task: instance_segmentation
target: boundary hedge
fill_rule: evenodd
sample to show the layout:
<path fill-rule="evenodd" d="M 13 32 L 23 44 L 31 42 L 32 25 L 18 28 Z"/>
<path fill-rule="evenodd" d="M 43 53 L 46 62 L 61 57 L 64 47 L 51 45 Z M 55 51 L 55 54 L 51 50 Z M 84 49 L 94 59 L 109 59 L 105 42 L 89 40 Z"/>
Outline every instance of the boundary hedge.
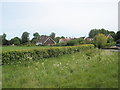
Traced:
<path fill-rule="evenodd" d="M 15 64 L 13 63 L 18 62 L 30 60 L 39 60 L 45 58 L 53 57 L 57 57 L 65 54 L 71 54 L 76 52 L 80 52 L 82 50 L 90 49 L 94 48 L 94 45 L 92 44 L 84 44 L 86 45 L 71 46 L 61 47 L 47 48 L 39 49 L 23 50 L 7 51 L 2 52 L 2 62 L 3 66 L 5 64 Z"/>

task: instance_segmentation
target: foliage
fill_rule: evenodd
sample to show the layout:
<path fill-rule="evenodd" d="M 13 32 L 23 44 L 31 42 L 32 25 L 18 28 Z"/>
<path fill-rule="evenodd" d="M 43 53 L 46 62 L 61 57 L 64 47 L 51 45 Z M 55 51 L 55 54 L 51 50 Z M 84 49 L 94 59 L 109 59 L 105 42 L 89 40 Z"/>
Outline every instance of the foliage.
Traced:
<path fill-rule="evenodd" d="M 76 53 L 69 55 L 64 55 L 59 57 L 42 59 L 37 61 L 30 60 L 25 62 L 19 62 L 18 64 L 12 65 L 3 65 L 2 68 L 2 85 L 3 89 L 6 88 L 92 88 L 90 89 L 94 88 L 98 89 L 99 88 L 118 88 L 119 83 L 118 82 L 118 74 L 119 76 L 118 69 L 118 52 L 115 52 L 96 49 L 91 49 L 89 50 L 85 50 L 81 52 Z"/>
<path fill-rule="evenodd" d="M 71 40 L 67 42 L 66 45 L 67 46 L 71 46 L 78 45 L 79 44 L 77 40 Z"/>
<path fill-rule="evenodd" d="M 118 31 L 115 36 L 115 39 L 117 43 L 120 43 L 120 31 Z"/>
<path fill-rule="evenodd" d="M 23 32 L 22 37 L 21 35 L 22 43 L 23 44 L 28 44 L 29 42 L 29 33 L 27 32 Z"/>
<path fill-rule="evenodd" d="M 53 31 L 50 35 L 50 36 L 54 41 L 55 39 L 55 33 Z"/>
<path fill-rule="evenodd" d="M 114 39 L 115 35 L 115 32 L 106 30 L 104 29 L 92 29 L 89 33 L 89 37 L 92 38 L 94 38 L 97 34 L 101 33 L 105 35 L 109 35 L 110 34 Z"/>
<path fill-rule="evenodd" d="M 86 41 L 82 38 L 78 38 L 77 40 L 79 44 L 86 44 Z"/>
<path fill-rule="evenodd" d="M 2 46 L 2 35 L 0 35 L 0 46 Z"/>
<path fill-rule="evenodd" d="M 109 47 L 117 45 L 116 44 L 116 42 L 112 42 L 110 43 L 106 43 L 105 47 Z"/>
<path fill-rule="evenodd" d="M 75 39 L 68 41 L 62 42 L 56 45 L 63 46 L 73 46 L 81 44 L 93 44 L 90 42 L 88 42 L 82 38 L 75 38 Z"/>
<path fill-rule="evenodd" d="M 59 39 L 61 39 L 61 37 L 56 37 L 55 40 L 56 43 L 59 43 Z"/>
<path fill-rule="evenodd" d="M 99 34 L 95 36 L 94 40 L 95 44 L 98 48 L 102 48 L 106 45 L 107 41 L 107 39 L 105 35 L 103 34 Z"/>
<path fill-rule="evenodd" d="M 66 38 L 63 36 L 61 36 L 61 38 Z"/>
<path fill-rule="evenodd" d="M 20 45 L 21 43 L 21 39 L 17 37 L 16 37 L 12 39 L 11 38 L 10 43 L 16 45 Z"/>
<path fill-rule="evenodd" d="M 31 41 L 34 45 L 36 42 L 40 37 L 39 32 L 38 34 L 37 32 L 32 35 L 34 36 Z"/>
<path fill-rule="evenodd" d="M 52 57 L 56 57 L 66 54 L 70 54 L 72 53 L 81 51 L 83 49 L 90 49 L 94 47 L 94 45 L 90 44 L 86 45 L 72 46 L 65 47 L 61 47 L 47 48 L 39 49 L 39 48 L 27 50 L 28 49 L 24 50 L 20 50 L 10 51 L 6 51 L 2 52 L 2 60 L 3 64 L 14 64 L 15 62 L 19 62 L 29 60 L 36 60 L 46 58 Z"/>
<path fill-rule="evenodd" d="M 9 44 L 7 38 L 6 40 L 6 36 L 7 36 L 4 32 L 2 36 L 1 34 L 0 37 L 1 42 L 0 40 L 1 45 L 5 45 Z"/>
<path fill-rule="evenodd" d="M 107 43 L 111 43 L 114 42 L 114 39 L 110 37 L 108 38 L 107 39 Z"/>
<path fill-rule="evenodd" d="M 40 37 L 39 33 L 35 32 L 37 33 L 34 33 L 33 35 L 35 39 L 39 39 Z"/>
<path fill-rule="evenodd" d="M 37 49 L 50 48 L 51 47 L 52 49 L 52 46 L 38 46 L 34 45 L 33 47 L 33 45 L 29 47 L 27 46 L 29 45 L 23 45 L 19 46 L 4 46 L 0 47 L 0 49 L 1 47 L 3 52 L 9 51 L 22 50 L 26 50 Z"/>

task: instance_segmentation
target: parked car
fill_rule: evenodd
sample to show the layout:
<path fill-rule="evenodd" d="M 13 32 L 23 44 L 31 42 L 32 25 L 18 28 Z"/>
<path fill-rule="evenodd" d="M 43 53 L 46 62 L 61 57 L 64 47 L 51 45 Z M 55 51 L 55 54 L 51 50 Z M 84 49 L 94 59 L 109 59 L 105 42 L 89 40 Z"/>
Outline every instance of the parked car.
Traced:
<path fill-rule="evenodd" d="M 116 46 L 120 47 L 120 44 L 116 44 Z"/>

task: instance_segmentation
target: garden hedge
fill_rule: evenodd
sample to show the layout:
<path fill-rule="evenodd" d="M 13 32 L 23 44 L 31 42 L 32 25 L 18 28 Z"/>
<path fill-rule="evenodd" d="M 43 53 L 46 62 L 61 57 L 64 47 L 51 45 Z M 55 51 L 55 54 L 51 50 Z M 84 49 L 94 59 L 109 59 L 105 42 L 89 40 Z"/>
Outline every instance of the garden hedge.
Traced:
<path fill-rule="evenodd" d="M 45 58 L 53 57 L 57 57 L 65 54 L 69 54 L 77 52 L 81 52 L 79 51 L 84 50 L 94 48 L 94 45 L 90 44 L 86 44 L 86 45 L 71 46 L 61 47 L 55 47 L 49 48 L 37 49 L 23 50 L 6 51 L 2 52 L 2 64 L 12 64 L 16 62 L 20 62 L 28 60 L 39 60 Z"/>

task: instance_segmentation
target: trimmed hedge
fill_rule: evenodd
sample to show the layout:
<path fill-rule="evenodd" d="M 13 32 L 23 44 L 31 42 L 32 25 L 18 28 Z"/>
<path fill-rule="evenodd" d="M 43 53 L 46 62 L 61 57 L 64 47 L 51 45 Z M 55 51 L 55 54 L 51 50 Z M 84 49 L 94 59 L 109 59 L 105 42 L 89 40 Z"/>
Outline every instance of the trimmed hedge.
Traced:
<path fill-rule="evenodd" d="M 2 64 L 12 64 L 16 62 L 19 62 L 29 60 L 39 60 L 45 58 L 53 57 L 57 57 L 65 54 L 71 54 L 77 52 L 81 52 L 79 51 L 84 50 L 94 48 L 94 45 L 92 44 L 86 44 L 84 45 L 73 46 L 59 47 L 54 47 L 50 48 L 38 49 L 24 50 L 7 51 L 2 52 Z"/>

